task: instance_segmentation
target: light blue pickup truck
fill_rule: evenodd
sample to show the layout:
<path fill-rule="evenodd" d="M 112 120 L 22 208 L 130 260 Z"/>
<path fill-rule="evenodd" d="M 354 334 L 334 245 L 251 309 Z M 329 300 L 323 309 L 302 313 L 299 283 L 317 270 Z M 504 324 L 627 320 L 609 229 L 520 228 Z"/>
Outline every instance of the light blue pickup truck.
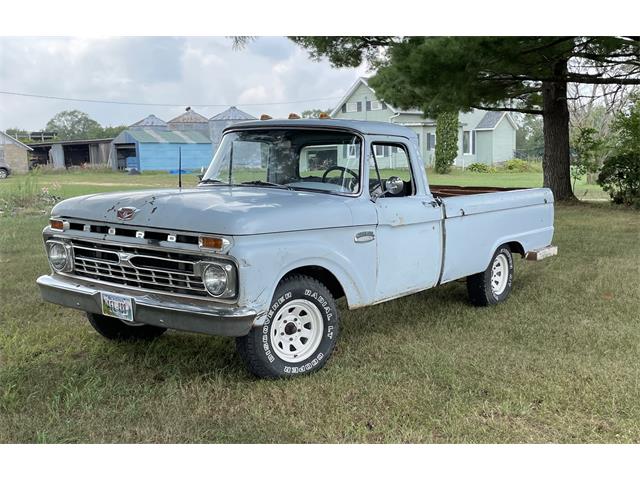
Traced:
<path fill-rule="evenodd" d="M 339 337 L 340 323 L 336 300 L 343 297 L 349 309 L 372 305 L 465 278 L 471 303 L 482 307 L 504 301 L 512 290 L 514 253 L 535 261 L 558 253 L 552 245 L 554 202 L 551 190 L 540 188 L 516 190 L 429 186 L 415 135 L 410 129 L 389 123 L 321 119 L 317 120 L 271 120 L 240 123 L 227 128 L 209 168 L 196 188 L 98 194 L 65 200 L 54 207 L 49 225 L 42 232 L 52 272 L 37 279 L 44 300 L 87 312 L 89 322 L 104 337 L 117 340 L 158 338 L 167 328 L 237 337 L 237 349 L 250 371 L 263 378 L 289 377 L 317 371 L 328 361 Z"/>

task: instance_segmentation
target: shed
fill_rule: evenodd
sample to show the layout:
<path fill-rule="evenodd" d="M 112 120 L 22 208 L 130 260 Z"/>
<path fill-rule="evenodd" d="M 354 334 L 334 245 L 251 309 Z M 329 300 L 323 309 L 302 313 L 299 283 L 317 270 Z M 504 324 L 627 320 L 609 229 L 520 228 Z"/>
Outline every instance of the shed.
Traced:
<path fill-rule="evenodd" d="M 199 131 L 160 130 L 152 128 L 129 128 L 116 137 L 113 142 L 114 160 L 113 164 L 114 168 L 122 169 L 129 168 L 141 171 L 156 170 L 172 171 L 178 169 L 180 155 L 183 170 L 198 170 L 202 167 L 208 166 L 212 158 L 212 145 L 207 135 Z"/>
<path fill-rule="evenodd" d="M 108 166 L 111 148 L 112 137 L 102 139 L 72 140 L 58 140 L 43 142 L 38 142 L 30 144 L 33 150 L 29 155 L 31 165 L 48 165 L 54 168 L 62 168 L 88 166 Z"/>
<path fill-rule="evenodd" d="M 30 146 L 26 145 L 13 137 L 4 132 L 0 131 L 0 165 L 5 164 L 8 166 L 12 173 L 25 173 L 29 170 L 28 153 L 33 150 Z"/>
<path fill-rule="evenodd" d="M 255 120 L 257 119 L 251 115 L 232 106 L 226 110 L 216 115 L 209 119 L 209 135 L 214 148 L 217 148 L 218 144 L 220 143 L 223 131 L 228 126 L 242 121 Z"/>

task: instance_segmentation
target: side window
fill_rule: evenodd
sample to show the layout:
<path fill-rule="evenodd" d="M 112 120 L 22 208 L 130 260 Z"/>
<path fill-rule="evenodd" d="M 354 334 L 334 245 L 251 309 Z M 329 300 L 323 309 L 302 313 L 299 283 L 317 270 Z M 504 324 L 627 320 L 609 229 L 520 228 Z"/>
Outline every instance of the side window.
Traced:
<path fill-rule="evenodd" d="M 369 167 L 370 191 L 374 194 L 379 191 L 380 185 L 384 186 L 386 181 L 392 177 L 398 177 L 404 184 L 403 192 L 396 194 L 386 194 L 385 197 L 396 197 L 413 195 L 414 191 L 414 187 L 409 157 L 406 146 L 399 144 L 377 142 L 372 144 L 371 159 Z"/>

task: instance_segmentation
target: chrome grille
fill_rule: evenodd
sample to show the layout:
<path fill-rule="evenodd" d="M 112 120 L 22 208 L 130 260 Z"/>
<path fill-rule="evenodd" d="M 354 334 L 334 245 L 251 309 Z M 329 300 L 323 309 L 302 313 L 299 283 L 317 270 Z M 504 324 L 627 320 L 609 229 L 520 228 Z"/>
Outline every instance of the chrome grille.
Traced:
<path fill-rule="evenodd" d="M 128 246 L 73 239 L 71 242 L 74 254 L 74 274 L 77 276 L 129 287 L 198 296 L 208 296 L 200 275 L 196 270 L 197 261 L 205 259 L 196 255 L 164 251 L 140 247 Z"/>

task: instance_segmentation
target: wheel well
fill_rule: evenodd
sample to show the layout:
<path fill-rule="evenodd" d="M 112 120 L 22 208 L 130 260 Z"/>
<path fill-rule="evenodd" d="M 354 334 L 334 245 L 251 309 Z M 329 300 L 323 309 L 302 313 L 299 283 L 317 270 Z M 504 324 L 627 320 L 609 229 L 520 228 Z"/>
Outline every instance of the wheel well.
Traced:
<path fill-rule="evenodd" d="M 513 241 L 514 242 L 510 242 L 506 243 L 510 248 L 512 252 L 517 253 L 524 257 L 526 252 L 525 251 L 523 247 L 519 242 Z"/>
<path fill-rule="evenodd" d="M 300 275 L 305 275 L 314 278 L 324 284 L 336 300 L 337 299 L 345 296 L 343 288 L 337 278 L 330 271 L 323 267 L 317 266 L 303 266 L 290 271 L 282 277 L 284 278 L 288 276 L 297 274 Z"/>

